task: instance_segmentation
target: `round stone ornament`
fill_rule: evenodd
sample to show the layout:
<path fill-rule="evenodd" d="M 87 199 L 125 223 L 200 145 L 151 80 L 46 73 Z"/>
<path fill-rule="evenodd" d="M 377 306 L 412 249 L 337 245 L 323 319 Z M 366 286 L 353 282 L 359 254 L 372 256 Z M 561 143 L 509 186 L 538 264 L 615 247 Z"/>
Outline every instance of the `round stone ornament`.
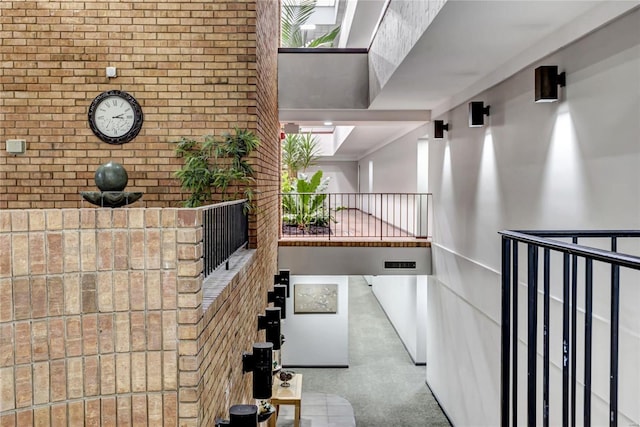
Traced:
<path fill-rule="evenodd" d="M 95 182 L 97 187 L 103 192 L 112 191 L 123 191 L 127 184 L 128 180 L 128 176 L 126 171 L 122 165 L 116 162 L 111 161 L 100 166 L 95 173 Z"/>

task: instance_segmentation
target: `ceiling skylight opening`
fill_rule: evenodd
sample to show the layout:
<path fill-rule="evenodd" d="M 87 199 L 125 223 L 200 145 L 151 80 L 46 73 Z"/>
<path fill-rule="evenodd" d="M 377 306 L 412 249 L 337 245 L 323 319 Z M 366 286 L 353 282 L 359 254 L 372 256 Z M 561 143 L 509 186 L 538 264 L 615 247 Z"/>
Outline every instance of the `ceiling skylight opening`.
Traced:
<path fill-rule="evenodd" d="M 326 125 L 324 126 L 300 126 L 300 127 L 299 133 L 324 134 L 333 134 L 335 130 L 335 126 Z"/>

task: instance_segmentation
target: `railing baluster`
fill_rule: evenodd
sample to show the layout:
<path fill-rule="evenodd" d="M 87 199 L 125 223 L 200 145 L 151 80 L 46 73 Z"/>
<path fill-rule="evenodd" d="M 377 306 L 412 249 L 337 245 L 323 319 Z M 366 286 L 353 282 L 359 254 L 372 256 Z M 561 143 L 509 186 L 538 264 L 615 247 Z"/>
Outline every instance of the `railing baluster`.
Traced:
<path fill-rule="evenodd" d="M 571 426 L 576 427 L 576 403 L 577 369 L 577 274 L 578 276 L 577 266 L 578 260 L 576 255 L 572 255 L 572 260 L 571 298 L 571 346 L 573 350 L 571 353 L 571 403 L 570 407 L 571 421 Z M 578 239 L 574 237 L 573 241 L 574 245 L 578 243 Z"/>
<path fill-rule="evenodd" d="M 226 243 L 224 246 L 224 255 L 226 261 L 225 267 L 228 271 L 229 267 L 228 259 L 231 255 L 230 250 L 230 246 L 231 242 L 230 237 L 230 230 L 233 225 L 230 216 L 230 210 L 228 206 L 225 206 L 223 209 L 225 216 L 225 224 L 229 224 L 231 226 L 223 228 L 225 236 L 224 240 Z"/>
<path fill-rule="evenodd" d="M 507 238 L 503 236 L 502 241 L 502 309 L 501 323 L 502 321 L 501 336 L 501 427 L 508 427 L 509 423 L 509 378 L 510 372 L 508 360 L 509 360 L 510 338 L 510 326 L 509 322 L 510 318 L 510 272 L 510 249 L 511 241 Z M 513 310 L 517 310 L 516 306 Z"/>
<path fill-rule="evenodd" d="M 431 231 L 429 227 L 429 218 L 430 206 L 429 202 L 431 198 L 428 195 L 427 198 L 427 213 L 425 217 L 426 217 L 427 225 L 427 237 L 430 237 L 431 233 Z"/>
<path fill-rule="evenodd" d="M 619 321 L 619 266 L 612 263 L 611 270 L 611 299 L 610 352 L 610 391 L 609 418 L 610 427 L 617 427 L 618 423 L 618 353 L 619 337 L 618 333 Z M 617 252 L 617 239 L 613 236 L 611 244 L 611 248 L 612 252 Z"/>
<path fill-rule="evenodd" d="M 211 222 L 210 213 L 211 213 L 209 209 L 205 209 L 203 213 L 203 224 L 204 230 L 203 234 L 204 238 L 203 244 L 204 264 L 204 272 L 206 276 L 208 274 L 211 262 L 210 254 L 209 254 L 211 242 L 212 242 L 209 235 L 211 227 Z"/>
<path fill-rule="evenodd" d="M 331 197 L 329 196 L 327 197 L 328 201 L 328 239 L 331 240 L 331 229 L 332 225 L 331 216 L 332 218 L 331 209 Z"/>
<path fill-rule="evenodd" d="M 518 423 L 518 341 L 518 319 L 519 315 L 518 308 L 519 276 L 518 242 L 513 239 L 512 251 L 513 255 L 512 270 L 512 308 L 512 365 L 512 392 L 513 396 L 512 403 L 512 425 L 517 427 Z"/>
<path fill-rule="evenodd" d="M 549 374 L 550 356 L 549 352 L 550 318 L 550 250 L 546 247 L 543 252 L 544 261 L 543 262 L 543 288 L 544 292 L 543 315 L 543 427 L 549 427 Z"/>
<path fill-rule="evenodd" d="M 384 195 L 380 194 L 380 235 L 381 241 L 383 238 L 383 196 Z"/>
<path fill-rule="evenodd" d="M 528 427 L 534 427 L 536 424 L 536 419 L 537 361 L 537 293 L 538 289 L 537 285 L 538 267 L 538 250 L 536 246 L 532 245 L 528 245 L 528 319 L 527 364 L 527 404 L 528 408 L 527 413 L 527 423 Z"/>
<path fill-rule="evenodd" d="M 562 423 L 563 427 L 568 427 L 569 423 L 569 363 L 570 351 L 574 351 L 570 347 L 570 338 L 569 334 L 570 326 L 570 255 L 566 252 L 563 257 L 563 330 L 562 361 L 563 367 L 562 371 L 563 381 L 562 394 L 563 398 L 562 413 Z"/>
<path fill-rule="evenodd" d="M 585 341 L 584 384 L 584 396 L 583 413 L 584 417 L 583 422 L 585 427 L 591 427 L 591 376 L 592 354 L 592 299 L 593 275 L 592 260 L 586 257 L 585 264 Z"/>

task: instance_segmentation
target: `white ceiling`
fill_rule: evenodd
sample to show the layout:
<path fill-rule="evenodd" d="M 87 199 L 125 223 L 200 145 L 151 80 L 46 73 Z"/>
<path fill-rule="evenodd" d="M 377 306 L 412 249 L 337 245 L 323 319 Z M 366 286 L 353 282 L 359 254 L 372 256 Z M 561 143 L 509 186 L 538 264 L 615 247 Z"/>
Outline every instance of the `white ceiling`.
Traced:
<path fill-rule="evenodd" d="M 547 0 L 528 1 L 512 0 L 487 1 L 483 0 L 449 0 L 371 103 L 369 110 L 360 111 L 360 120 L 349 118 L 345 111 L 310 110 L 300 111 L 281 111 L 281 121 L 315 124 L 331 118 L 335 124 L 357 125 L 336 153 L 341 158 L 359 160 L 368 153 L 429 122 L 432 111 L 434 117 L 456 106 L 567 44 L 606 23 L 623 13 L 639 5 L 640 1 L 632 0 L 617 1 Z M 414 110 L 412 120 L 402 119 L 402 110 Z M 375 118 L 376 110 L 384 110 L 388 115 Z M 418 116 L 426 118 L 421 121 Z"/>

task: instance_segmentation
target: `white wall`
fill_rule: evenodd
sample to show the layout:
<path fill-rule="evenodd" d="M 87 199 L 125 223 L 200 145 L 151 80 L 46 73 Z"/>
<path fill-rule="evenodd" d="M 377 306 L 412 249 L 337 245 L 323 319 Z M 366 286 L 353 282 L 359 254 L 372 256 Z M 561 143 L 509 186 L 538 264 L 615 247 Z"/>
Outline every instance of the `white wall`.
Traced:
<path fill-rule="evenodd" d="M 542 60 L 473 99 L 491 105 L 491 115 L 485 128 L 467 128 L 467 104 L 458 107 L 437 118 L 450 123 L 452 127 L 443 140 L 435 140 L 429 143 L 429 190 L 434 193 L 435 221 L 433 253 L 435 275 L 429 287 L 427 380 L 454 425 L 499 425 L 500 305 L 500 239 L 497 233 L 503 229 L 640 229 L 640 37 L 640 11 L 631 14 Z M 619 425 L 640 424 L 640 306 L 639 276 L 630 276 L 621 289 Z M 608 283 L 596 280 L 594 304 L 594 366 L 592 416 L 594 426 L 606 424 L 608 407 Z M 567 84 L 558 103 L 536 105 L 533 101 L 534 67 L 555 64 L 567 72 Z M 552 329 L 552 378 L 557 379 L 560 371 L 558 332 Z M 552 392 L 551 425 L 559 424 L 560 409 L 558 392 Z M 562 293 L 553 293 L 552 318 L 559 319 Z M 525 389 L 521 388 L 520 422 L 525 420 Z M 520 386 L 525 387 L 526 374 L 521 372 L 526 355 L 522 349 Z M 520 340 L 526 340 L 525 317 L 520 320 Z M 526 314 L 526 300 L 521 299 L 521 312 Z M 526 298 L 525 286 L 521 283 L 520 295 Z"/>
<path fill-rule="evenodd" d="M 426 364 L 426 319 L 427 301 L 425 276 L 372 276 L 372 291 L 395 329 L 414 363 L 419 364 Z"/>
<path fill-rule="evenodd" d="M 365 191 L 380 193 L 417 192 L 417 165 L 416 161 L 418 149 L 417 139 L 425 133 L 426 128 L 421 127 L 359 160 L 361 188 Z M 371 189 L 364 183 L 369 183 L 369 162 L 373 162 L 374 168 L 374 180 Z M 412 163 L 408 163 L 406 159 L 413 159 Z"/>
<path fill-rule="evenodd" d="M 339 367 L 348 366 L 349 362 L 348 345 L 348 276 L 307 276 L 291 275 L 291 297 L 287 299 L 287 316 L 282 325 L 282 332 L 285 336 L 286 340 L 281 352 L 283 366 L 334 366 Z M 294 285 L 302 283 L 338 284 L 338 309 L 336 314 L 294 314 Z"/>
<path fill-rule="evenodd" d="M 426 125 L 418 128 L 390 143 L 378 150 L 360 159 L 360 179 L 362 192 L 381 193 L 416 193 L 418 189 L 418 142 L 419 138 L 423 137 L 427 129 Z M 413 233 L 426 237 L 429 233 L 425 218 L 430 201 L 425 197 L 404 196 L 400 197 L 384 195 L 380 197 L 364 197 L 361 209 L 408 233 Z M 413 159 L 413 163 L 407 163 L 408 158 Z M 369 173 L 372 168 L 373 178 Z"/>
<path fill-rule="evenodd" d="M 327 192 L 332 193 L 353 193 L 357 192 L 357 183 L 358 175 L 357 162 L 353 161 L 319 161 L 316 165 L 308 167 L 305 173 L 311 176 L 318 170 L 323 170 L 323 177 L 330 177 Z"/>

